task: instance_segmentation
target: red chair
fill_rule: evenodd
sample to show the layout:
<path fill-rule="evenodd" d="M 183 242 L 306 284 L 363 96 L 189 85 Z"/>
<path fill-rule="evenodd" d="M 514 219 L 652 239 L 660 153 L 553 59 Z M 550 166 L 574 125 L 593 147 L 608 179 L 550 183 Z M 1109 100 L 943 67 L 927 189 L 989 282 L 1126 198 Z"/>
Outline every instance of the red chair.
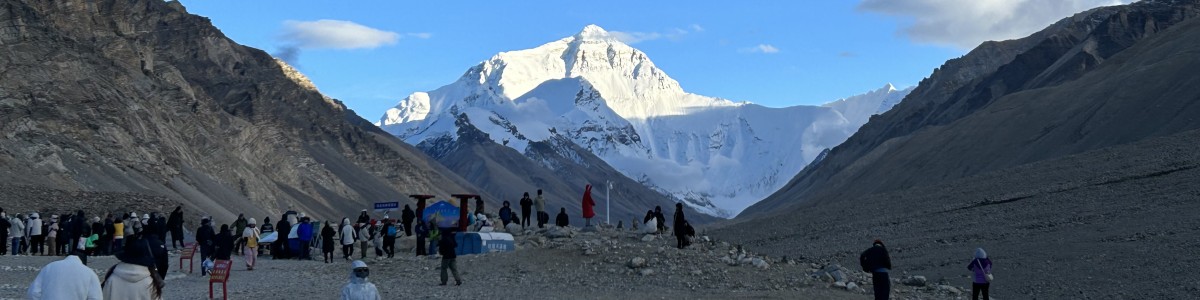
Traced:
<path fill-rule="evenodd" d="M 214 299 L 214 284 L 219 282 L 222 286 L 222 293 L 223 297 L 220 299 L 227 299 L 227 281 L 228 281 L 232 264 L 230 260 L 216 260 L 213 269 L 210 274 L 209 287 L 209 299 Z"/>
<path fill-rule="evenodd" d="M 193 272 L 194 265 L 193 261 L 195 260 L 193 258 L 197 250 L 196 244 L 185 245 L 185 247 L 182 251 L 179 260 L 179 269 L 182 270 L 182 264 L 185 259 L 189 261 L 189 274 Z"/>

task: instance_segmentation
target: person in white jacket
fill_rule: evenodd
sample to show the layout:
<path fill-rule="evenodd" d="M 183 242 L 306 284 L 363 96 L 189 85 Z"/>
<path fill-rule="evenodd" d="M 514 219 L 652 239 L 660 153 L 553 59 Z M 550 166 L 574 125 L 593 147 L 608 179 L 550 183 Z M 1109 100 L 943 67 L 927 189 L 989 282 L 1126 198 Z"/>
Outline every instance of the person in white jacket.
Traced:
<path fill-rule="evenodd" d="M 362 260 L 355 260 L 352 264 L 348 283 L 342 288 L 340 300 L 382 300 L 375 285 L 368 280 L 369 272 L 368 266 Z"/>
<path fill-rule="evenodd" d="M 357 235 L 355 229 L 351 226 L 349 218 L 343 218 L 340 230 L 340 241 L 342 245 L 342 251 L 345 260 L 349 261 L 350 256 L 354 253 L 354 245 L 357 240 Z"/>
<path fill-rule="evenodd" d="M 26 232 L 28 247 L 28 255 L 38 255 L 42 254 L 43 235 L 42 228 L 43 222 L 38 213 L 34 212 L 29 215 L 26 225 Z"/>
<path fill-rule="evenodd" d="M 162 290 L 165 285 L 163 280 L 154 269 L 157 263 L 151 248 L 153 243 L 143 237 L 130 241 L 123 252 L 117 254 L 116 257 L 120 262 L 112 267 L 105 277 L 102 288 L 104 299 L 151 300 L 162 300 Z"/>
<path fill-rule="evenodd" d="M 25 229 L 25 222 L 20 219 L 21 214 L 16 214 L 15 216 L 9 219 L 11 225 L 9 229 L 9 235 L 12 247 L 11 254 L 16 255 L 21 254 L 20 250 L 24 239 Z"/>
<path fill-rule="evenodd" d="M 33 300 L 46 299 L 73 299 L 104 300 L 99 279 L 91 269 L 83 264 L 78 256 L 71 255 L 61 260 L 50 263 L 42 268 L 28 289 L 26 297 Z"/>

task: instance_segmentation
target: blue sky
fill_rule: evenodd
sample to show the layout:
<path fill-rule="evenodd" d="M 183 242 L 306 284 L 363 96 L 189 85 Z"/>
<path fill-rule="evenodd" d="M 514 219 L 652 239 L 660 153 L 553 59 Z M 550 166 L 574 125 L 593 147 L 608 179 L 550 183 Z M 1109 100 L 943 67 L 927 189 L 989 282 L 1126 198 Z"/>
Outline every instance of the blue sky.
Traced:
<path fill-rule="evenodd" d="M 1122 0 L 938 0 L 726 1 L 368 1 L 182 0 L 190 13 L 206 16 L 233 41 L 287 57 L 326 94 L 341 100 L 366 120 L 377 121 L 384 111 L 412 92 L 431 90 L 454 81 L 469 68 L 499 52 L 530 48 L 575 34 L 590 23 L 623 34 L 689 92 L 776 107 L 822 103 L 876 89 L 889 82 L 901 87 L 914 85 L 948 59 L 958 57 L 983 40 L 1023 37 L 1075 12 L 1102 5 L 1116 4 Z"/>

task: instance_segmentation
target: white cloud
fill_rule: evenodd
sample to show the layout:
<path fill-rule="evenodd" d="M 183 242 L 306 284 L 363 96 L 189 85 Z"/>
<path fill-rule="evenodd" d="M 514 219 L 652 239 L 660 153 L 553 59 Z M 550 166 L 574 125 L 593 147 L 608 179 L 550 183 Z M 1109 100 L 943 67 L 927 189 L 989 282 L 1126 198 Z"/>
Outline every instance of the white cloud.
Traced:
<path fill-rule="evenodd" d="M 406 33 L 406 36 L 422 39 L 427 39 L 432 38 L 433 34 L 431 33 L 420 32 L 418 33 Z"/>
<path fill-rule="evenodd" d="M 704 32 L 704 28 L 697 24 L 693 24 L 687 27 L 691 29 L 673 28 L 660 32 L 635 32 L 613 31 L 608 31 L 609 35 L 626 44 L 633 44 L 645 41 L 650 41 L 665 38 L 672 41 L 677 41 L 692 33 Z"/>
<path fill-rule="evenodd" d="M 780 50 L 772 45 L 768 44 L 759 44 L 757 46 L 739 49 L 739 52 L 748 53 L 758 53 L 771 54 L 778 53 Z"/>
<path fill-rule="evenodd" d="M 323 19 L 315 21 L 299 21 L 289 20 L 284 22 L 284 29 L 279 38 L 287 43 L 302 48 L 321 48 L 344 49 L 375 48 L 385 45 L 395 44 L 399 39 L 401 35 L 397 33 L 372 28 L 348 21 Z"/>
<path fill-rule="evenodd" d="M 951 46 L 967 49 L 972 48 L 984 41 L 1013 39 L 1027 36 L 1048 26 L 1061 19 L 1094 7 L 1127 3 L 1132 0 L 862 0 L 858 6 L 859 10 L 898 17 L 904 20 L 905 27 L 899 31 L 915 42 Z"/>

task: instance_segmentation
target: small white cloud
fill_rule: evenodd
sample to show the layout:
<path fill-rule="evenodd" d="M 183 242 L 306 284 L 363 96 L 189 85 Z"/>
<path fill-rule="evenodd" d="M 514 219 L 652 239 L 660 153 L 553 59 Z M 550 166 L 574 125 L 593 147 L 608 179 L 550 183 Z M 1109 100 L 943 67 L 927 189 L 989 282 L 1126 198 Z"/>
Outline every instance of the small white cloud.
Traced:
<path fill-rule="evenodd" d="M 427 33 L 421 32 L 419 33 L 406 33 L 406 36 L 412 37 L 420 39 L 428 39 L 433 37 L 433 33 Z"/>
<path fill-rule="evenodd" d="M 1133 0 L 919 0 L 862 0 L 858 6 L 858 10 L 898 17 L 905 26 L 900 30 L 901 34 L 918 43 L 923 43 L 953 46 L 966 49 L 972 48 L 987 40 L 1003 40 L 1024 37 L 1044 28 L 1061 19 L 1094 7 L 1127 3 Z"/>
<path fill-rule="evenodd" d="M 385 45 L 395 44 L 400 39 L 400 34 L 368 27 L 349 21 L 323 19 L 315 21 L 299 21 L 289 20 L 284 22 L 284 28 L 280 37 L 285 43 L 302 48 L 321 48 L 344 49 L 376 48 Z"/>
<path fill-rule="evenodd" d="M 659 39 L 663 37 L 663 35 L 659 33 L 653 32 L 631 32 L 613 31 L 609 31 L 608 34 L 614 38 L 624 43 L 629 44 L 633 44 L 641 42 Z"/>
<path fill-rule="evenodd" d="M 679 28 L 674 28 L 661 32 L 634 32 L 612 31 L 608 31 L 608 34 L 619 41 L 628 44 L 633 44 L 646 41 L 650 41 L 665 38 L 672 41 L 678 41 L 690 34 L 695 33 L 703 32 L 704 28 L 697 24 L 693 24 L 689 26 L 690 30 Z"/>
<path fill-rule="evenodd" d="M 758 53 L 771 54 L 778 53 L 780 50 L 772 45 L 768 44 L 759 44 L 757 46 L 739 49 L 739 52 L 748 53 Z"/>

